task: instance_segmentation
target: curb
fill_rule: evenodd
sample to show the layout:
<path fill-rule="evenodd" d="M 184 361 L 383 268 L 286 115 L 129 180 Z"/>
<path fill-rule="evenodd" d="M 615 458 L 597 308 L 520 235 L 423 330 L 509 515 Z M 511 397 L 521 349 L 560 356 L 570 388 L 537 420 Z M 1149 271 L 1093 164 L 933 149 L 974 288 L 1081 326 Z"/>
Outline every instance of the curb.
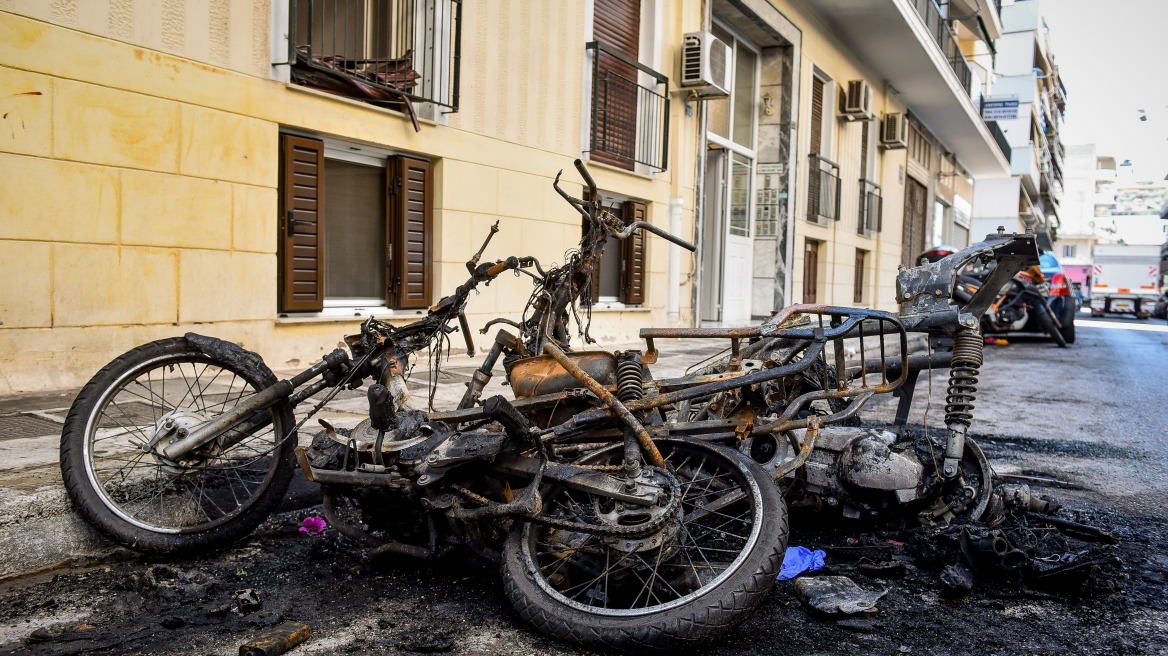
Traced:
<path fill-rule="evenodd" d="M 126 550 L 106 538 L 91 527 L 74 508 L 63 486 L 53 485 L 26 492 L 0 488 L 0 531 L 5 536 L 0 542 L 0 582 L 64 566 L 85 563 L 110 557 Z M 321 503 L 320 486 L 309 482 L 297 468 L 284 499 L 276 513 L 306 509 Z"/>

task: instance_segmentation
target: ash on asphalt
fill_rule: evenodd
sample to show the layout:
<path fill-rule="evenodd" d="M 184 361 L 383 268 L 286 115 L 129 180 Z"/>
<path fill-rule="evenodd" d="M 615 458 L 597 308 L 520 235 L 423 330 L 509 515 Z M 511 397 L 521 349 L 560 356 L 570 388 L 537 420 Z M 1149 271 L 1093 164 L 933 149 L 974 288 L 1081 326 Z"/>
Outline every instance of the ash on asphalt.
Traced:
<path fill-rule="evenodd" d="M 0 584 L 0 654 L 225 654 L 284 621 L 309 623 L 313 637 L 292 654 L 374 653 L 529 654 L 593 654 L 587 650 L 549 640 L 525 627 L 507 606 L 495 568 L 469 556 L 451 556 L 435 564 L 389 559 L 368 561 L 361 550 L 331 529 L 316 537 L 298 531 L 306 511 L 272 516 L 243 544 L 198 558 L 149 559 L 123 552 L 123 559 Z M 836 618 L 810 614 L 794 595 L 792 582 L 779 582 L 769 599 L 737 629 L 702 653 L 721 654 L 828 653 L 1008 654 L 1027 653 L 1126 654 L 1163 653 L 1168 605 L 1168 534 L 1165 519 L 1112 511 L 1073 496 L 1074 504 L 1060 509 L 1059 517 L 1099 527 L 1120 539 L 1110 547 L 1068 538 L 1064 544 L 1069 554 L 1087 550 L 1118 556 L 1124 567 L 1109 568 L 1068 594 L 1051 594 L 1008 574 L 978 575 L 971 593 L 955 600 L 943 596 L 938 573 L 956 549 L 927 530 L 845 520 L 830 513 L 794 509 L 790 544 L 828 550 L 828 566 L 816 574 L 846 575 L 869 590 L 889 588 L 874 612 Z M 981 438 L 997 458 L 1036 447 L 1022 438 Z M 1057 498 L 1076 492 L 1038 483 L 1034 491 Z M 1084 456 L 1074 444 L 1059 447 L 1070 457 Z M 245 590 L 254 590 L 260 605 L 250 609 Z"/>

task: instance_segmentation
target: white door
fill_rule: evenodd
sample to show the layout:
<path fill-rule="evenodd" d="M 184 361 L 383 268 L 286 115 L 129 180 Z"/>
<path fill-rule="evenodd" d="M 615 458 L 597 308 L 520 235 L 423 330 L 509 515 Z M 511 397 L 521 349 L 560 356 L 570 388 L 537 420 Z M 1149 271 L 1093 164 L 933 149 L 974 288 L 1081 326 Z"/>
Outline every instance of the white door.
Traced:
<path fill-rule="evenodd" d="M 751 238 L 752 160 L 735 152 L 732 157 L 726 186 L 727 192 L 724 241 L 725 246 L 723 276 L 723 304 L 722 321 L 728 323 L 749 323 L 751 316 L 751 299 L 753 242 Z"/>

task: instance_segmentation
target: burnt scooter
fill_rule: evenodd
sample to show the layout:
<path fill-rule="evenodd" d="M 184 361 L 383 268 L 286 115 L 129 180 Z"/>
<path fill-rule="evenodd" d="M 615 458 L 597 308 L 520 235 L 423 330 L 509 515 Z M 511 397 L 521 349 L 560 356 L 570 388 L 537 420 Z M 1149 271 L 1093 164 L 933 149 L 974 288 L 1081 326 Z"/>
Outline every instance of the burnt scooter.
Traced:
<path fill-rule="evenodd" d="M 999 262 L 986 290 L 1037 257 L 1032 237 L 994 236 L 948 261 L 903 272 L 897 279 L 902 312 L 794 305 L 758 327 L 708 334 L 646 330 L 647 349 L 620 352 L 571 350 L 569 325 L 588 309 L 591 274 L 607 240 L 647 229 L 691 249 L 692 245 L 641 222 L 626 225 L 601 210 L 592 178 L 578 161 L 592 201 L 584 202 L 556 189 L 588 222 L 580 247 L 563 266 L 546 270 L 532 257 L 478 264 L 486 245 L 467 263 L 471 278 L 416 322 L 398 327 L 371 319 L 339 350 L 290 380 L 278 381 L 257 355 L 228 342 L 191 334 L 138 347 L 106 366 L 78 395 L 62 435 L 62 471 L 70 495 L 88 521 L 120 544 L 151 553 L 194 551 L 224 545 L 245 535 L 277 506 L 297 461 L 309 479 L 322 484 L 332 525 L 379 553 L 432 558 L 461 545 L 500 563 L 507 595 L 521 616 L 549 635 L 572 641 L 619 647 L 660 647 L 710 638 L 744 618 L 772 588 L 788 536 L 785 505 L 773 480 L 801 477 L 803 494 L 835 494 L 853 508 L 942 507 L 972 514 L 990 485 L 965 436 L 980 355 L 968 338 L 990 296 L 979 293 L 964 307 L 951 302 L 955 268 L 975 258 Z M 952 341 L 954 380 L 948 436 L 935 471 L 922 464 L 915 476 L 879 476 L 892 457 L 869 459 L 868 474 L 853 481 L 825 466 L 813 474 L 815 458 L 860 458 L 871 450 L 905 455 L 910 447 L 893 441 L 820 440 L 826 427 L 854 416 L 873 394 L 894 392 L 914 371 L 905 347 L 908 330 L 921 330 Z M 457 409 L 422 409 L 405 382 L 421 350 L 437 350 L 459 329 L 473 351 L 464 309 L 471 292 L 507 271 L 527 273 L 536 285 L 521 321 L 495 320 L 515 330 L 501 329 Z M 293 407 L 323 393 L 309 417 L 342 388 L 356 388 L 369 378 L 370 417 L 349 432 L 325 427 L 309 449 L 297 449 Z M 678 336 L 730 339 L 732 355 L 721 370 L 655 381 L 655 340 Z M 479 399 L 500 360 L 516 397 Z M 849 342 L 858 340 L 860 360 L 855 368 L 846 359 Z M 818 401 L 834 402 L 839 410 L 816 409 Z M 780 444 L 790 444 L 793 453 L 776 455 Z"/>

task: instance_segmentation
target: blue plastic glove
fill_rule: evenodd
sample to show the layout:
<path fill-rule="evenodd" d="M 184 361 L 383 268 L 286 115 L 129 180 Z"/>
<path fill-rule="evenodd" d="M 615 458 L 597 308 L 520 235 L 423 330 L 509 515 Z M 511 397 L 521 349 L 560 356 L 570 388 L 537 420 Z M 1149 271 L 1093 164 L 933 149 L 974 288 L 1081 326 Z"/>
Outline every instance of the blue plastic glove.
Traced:
<path fill-rule="evenodd" d="M 822 568 L 825 564 L 825 553 L 822 549 L 813 551 L 801 546 L 787 547 L 779 576 L 776 579 L 781 581 L 792 579 L 807 571 L 814 571 Z"/>

